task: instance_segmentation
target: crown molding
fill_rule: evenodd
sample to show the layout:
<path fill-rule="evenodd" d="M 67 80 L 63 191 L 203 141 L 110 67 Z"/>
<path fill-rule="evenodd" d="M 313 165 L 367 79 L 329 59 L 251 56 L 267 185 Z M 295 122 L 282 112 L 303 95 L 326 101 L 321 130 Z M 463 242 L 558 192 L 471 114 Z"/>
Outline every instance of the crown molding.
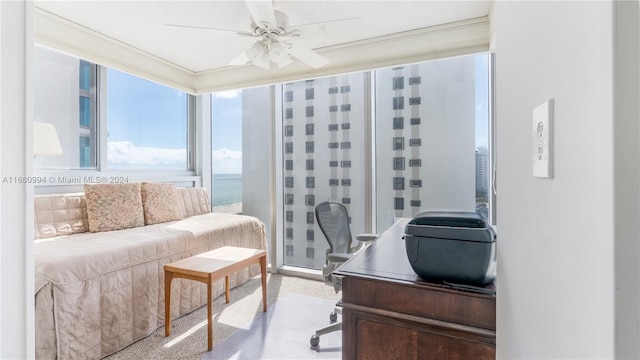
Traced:
<path fill-rule="evenodd" d="M 402 64 L 408 64 L 446 57 L 457 56 L 489 50 L 490 38 L 490 24 L 488 16 L 471 19 L 326 47 L 314 50 L 331 60 L 329 64 L 319 69 L 315 69 L 297 61 L 281 69 L 265 70 L 249 64 L 237 67 L 228 66 L 207 71 L 194 72 L 117 40 L 34 6 L 34 36 L 37 43 L 68 53 L 98 64 L 110 67 L 193 94 L 204 94 L 209 92 L 252 87 L 387 67 Z"/>
<path fill-rule="evenodd" d="M 148 79 L 190 93 L 194 93 L 195 74 L 191 71 L 115 39 L 58 16 L 35 6 L 34 11 L 34 38 L 36 43 L 79 57 L 94 63 L 110 67 Z"/>
<path fill-rule="evenodd" d="M 330 63 L 319 69 L 314 69 L 300 62 L 295 62 L 281 69 L 266 70 L 250 65 L 238 67 L 228 67 L 196 73 L 196 93 L 204 93 L 232 89 L 252 87 L 311 78 L 315 78 L 413 63 L 442 58 L 470 54 L 489 50 L 490 37 L 488 16 L 399 33 L 317 49 L 314 50 L 329 59 Z"/>

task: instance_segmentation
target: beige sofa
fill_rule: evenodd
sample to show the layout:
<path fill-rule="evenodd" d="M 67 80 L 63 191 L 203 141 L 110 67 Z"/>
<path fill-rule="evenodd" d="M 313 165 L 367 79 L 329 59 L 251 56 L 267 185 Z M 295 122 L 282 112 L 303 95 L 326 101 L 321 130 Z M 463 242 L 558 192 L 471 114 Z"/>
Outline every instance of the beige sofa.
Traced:
<path fill-rule="evenodd" d="M 86 194 L 35 195 L 35 242 L 34 247 L 35 283 L 36 357 L 40 359 L 100 359 L 150 334 L 164 323 L 164 264 L 226 245 L 266 249 L 265 225 L 255 218 L 247 216 L 212 213 L 206 190 L 198 188 L 175 189 L 176 201 L 183 219 L 110 231 L 90 232 Z M 176 279 L 172 284 L 172 316 L 177 317 L 190 312 L 206 303 L 206 287 L 198 282 Z M 260 272 L 259 266 L 253 266 L 231 276 L 232 287 L 243 283 Z M 215 297 L 223 293 L 223 285 L 220 281 L 215 288 Z"/>

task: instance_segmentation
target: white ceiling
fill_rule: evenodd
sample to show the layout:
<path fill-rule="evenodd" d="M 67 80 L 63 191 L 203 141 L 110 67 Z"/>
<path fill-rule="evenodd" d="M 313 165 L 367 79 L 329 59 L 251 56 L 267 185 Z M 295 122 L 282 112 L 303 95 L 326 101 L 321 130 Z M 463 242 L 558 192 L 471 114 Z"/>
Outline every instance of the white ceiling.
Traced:
<path fill-rule="evenodd" d="M 241 37 L 231 32 L 171 27 L 166 24 L 182 24 L 192 26 L 223 28 L 249 31 L 250 15 L 243 0 L 223 1 L 182 0 L 178 1 L 36 1 L 36 40 L 110 66 L 123 67 L 135 74 L 162 63 L 166 70 L 156 70 L 159 74 L 149 76 L 167 84 L 172 81 L 163 81 L 161 72 L 176 74 L 166 76 L 174 79 L 172 85 L 195 93 L 230 86 L 226 85 L 201 86 L 202 80 L 213 73 L 218 77 L 223 70 L 238 73 L 238 69 L 230 69 L 226 64 L 256 40 Z M 468 19 L 487 18 L 492 2 L 485 0 L 463 1 L 286 1 L 274 0 L 273 7 L 289 15 L 290 26 L 356 17 L 361 19 L 357 27 L 328 26 L 329 36 L 309 38 L 302 34 L 298 44 L 318 51 L 332 60 L 340 61 L 336 48 L 370 39 L 457 22 Z M 92 35 L 96 43 L 107 42 L 133 54 L 128 56 L 105 53 L 99 54 L 105 48 L 92 43 L 85 38 L 76 36 L 78 32 Z M 300 75 L 314 70 L 305 64 L 291 64 L 292 71 Z M 255 76 L 274 76 L 283 70 L 255 72 Z M 52 22 L 64 25 L 64 30 L 51 29 Z M 138 64 L 143 59 L 156 65 Z M 351 56 L 353 63 L 362 61 Z M 72 27 L 75 35 L 69 35 Z"/>

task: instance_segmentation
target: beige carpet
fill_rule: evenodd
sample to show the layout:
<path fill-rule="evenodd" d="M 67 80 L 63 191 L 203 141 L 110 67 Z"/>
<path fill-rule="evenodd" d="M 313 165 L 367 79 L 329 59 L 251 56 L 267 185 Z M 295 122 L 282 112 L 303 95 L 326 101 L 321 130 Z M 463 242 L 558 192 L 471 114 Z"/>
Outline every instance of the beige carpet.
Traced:
<path fill-rule="evenodd" d="M 201 307 L 193 312 L 172 321 L 172 334 L 169 338 L 164 336 L 164 325 L 149 336 L 105 358 L 109 360 L 134 359 L 200 359 L 207 351 L 206 307 Z M 214 346 L 228 337 L 240 328 L 250 322 L 262 312 L 260 280 L 259 275 L 241 286 L 231 290 L 231 300 L 229 304 L 224 304 L 224 295 L 214 299 Z M 268 286 L 267 296 L 268 305 L 272 305 L 281 297 L 288 294 L 297 294 L 316 297 L 324 299 L 338 300 L 341 295 L 335 293 L 333 288 L 321 282 L 274 274 L 269 274 L 267 282 Z"/>

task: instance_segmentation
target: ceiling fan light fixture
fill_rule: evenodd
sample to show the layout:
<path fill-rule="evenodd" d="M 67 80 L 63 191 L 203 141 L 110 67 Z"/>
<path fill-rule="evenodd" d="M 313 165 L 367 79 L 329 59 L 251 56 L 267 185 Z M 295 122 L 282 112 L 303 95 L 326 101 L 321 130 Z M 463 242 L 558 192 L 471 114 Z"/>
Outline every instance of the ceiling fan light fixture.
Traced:
<path fill-rule="evenodd" d="M 265 69 L 269 69 L 270 67 L 270 63 L 269 54 L 265 48 L 264 51 L 258 56 L 253 59 L 252 60 L 253 64 L 257 66 Z"/>
<path fill-rule="evenodd" d="M 246 50 L 246 54 L 248 58 L 252 61 L 256 58 L 264 54 L 265 52 L 265 47 L 263 42 L 255 42 L 251 47 Z"/>
<path fill-rule="evenodd" d="M 266 69 L 275 68 L 282 68 L 292 63 L 296 59 L 316 69 L 327 64 L 329 60 L 312 50 L 295 43 L 293 39 L 301 36 L 300 29 L 290 29 L 288 15 L 283 12 L 273 9 L 272 0 L 244 0 L 251 16 L 250 17 L 251 32 L 237 31 L 238 35 L 254 37 L 258 39 L 254 44 L 230 61 L 228 65 L 244 65 L 251 62 L 254 66 Z M 323 22 L 306 25 L 321 26 Z"/>
<path fill-rule="evenodd" d="M 269 50 L 269 54 L 270 60 L 277 63 L 282 63 L 280 62 L 284 61 L 289 58 L 289 57 L 288 53 L 286 49 L 280 42 L 276 41 L 272 42 Z"/>

